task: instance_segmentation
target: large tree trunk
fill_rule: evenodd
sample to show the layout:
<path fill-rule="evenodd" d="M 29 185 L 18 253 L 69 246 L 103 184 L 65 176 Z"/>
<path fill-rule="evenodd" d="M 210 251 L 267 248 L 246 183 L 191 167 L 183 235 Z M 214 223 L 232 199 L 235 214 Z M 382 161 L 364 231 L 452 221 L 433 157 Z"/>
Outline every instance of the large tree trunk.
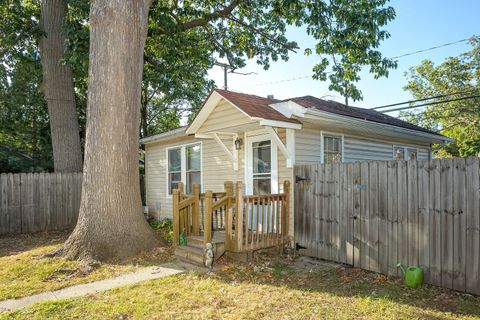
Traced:
<path fill-rule="evenodd" d="M 42 90 L 47 101 L 50 123 L 54 163 L 54 169 L 58 172 L 81 172 L 82 168 L 82 157 L 80 140 L 78 119 L 76 107 L 72 72 L 71 68 L 67 65 L 62 64 L 60 60 L 64 58 L 64 37 L 62 33 L 62 29 L 67 11 L 67 5 L 65 0 L 41 0 L 41 6 L 40 27 L 45 34 L 39 41 L 43 77 Z"/>
<path fill-rule="evenodd" d="M 136 0 L 93 0 L 91 4 L 90 19 L 90 42 L 88 98 L 84 172 L 81 203 L 77 226 L 62 248 L 63 254 L 68 258 L 105 260 L 112 257 L 124 258 L 153 247 L 158 244 L 153 232 L 144 218 L 141 206 L 139 179 L 139 162 L 138 157 L 141 83 L 142 79 L 143 53 L 147 30 L 148 8 L 146 1 Z"/>

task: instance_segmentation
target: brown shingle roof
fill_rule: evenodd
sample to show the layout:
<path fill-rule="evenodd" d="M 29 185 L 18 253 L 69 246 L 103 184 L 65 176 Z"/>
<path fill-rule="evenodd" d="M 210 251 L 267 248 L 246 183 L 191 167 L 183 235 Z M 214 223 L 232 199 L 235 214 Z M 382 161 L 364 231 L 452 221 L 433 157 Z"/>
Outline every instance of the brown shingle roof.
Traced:
<path fill-rule="evenodd" d="M 438 135 L 442 136 L 440 134 L 401 120 L 387 115 L 383 113 L 373 110 L 349 106 L 336 102 L 323 100 L 312 96 L 304 96 L 285 100 L 283 101 L 293 101 L 306 108 L 313 108 L 318 110 L 341 115 L 361 119 L 378 123 L 381 123 L 395 126 Z"/>
<path fill-rule="evenodd" d="M 286 117 L 282 114 L 269 106 L 269 104 L 279 103 L 279 100 L 275 99 L 266 98 L 254 95 L 247 94 L 228 91 L 220 89 L 213 89 L 216 91 L 222 96 L 240 109 L 251 117 L 257 117 L 269 120 L 281 121 L 285 122 L 294 123 L 300 123 L 298 120 Z"/>

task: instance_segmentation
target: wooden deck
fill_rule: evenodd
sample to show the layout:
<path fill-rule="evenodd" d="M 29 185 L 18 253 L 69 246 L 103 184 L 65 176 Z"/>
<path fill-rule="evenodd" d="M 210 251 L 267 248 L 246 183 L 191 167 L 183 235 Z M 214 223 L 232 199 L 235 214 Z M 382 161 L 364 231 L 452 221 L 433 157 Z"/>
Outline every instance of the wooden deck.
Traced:
<path fill-rule="evenodd" d="M 290 187 L 287 180 L 284 184 L 284 193 L 278 194 L 243 196 L 243 187 L 240 182 L 236 182 L 235 189 L 232 182 L 225 182 L 225 191 L 214 193 L 210 191 L 199 193 L 198 185 L 194 185 L 192 196 L 183 194 L 183 186 L 179 184 L 179 189 L 173 191 L 173 218 L 174 244 L 178 246 L 179 238 L 182 233 L 187 237 L 187 245 L 176 248 L 175 252 L 180 258 L 189 259 L 197 263 L 203 263 L 203 251 L 207 243 L 213 243 L 216 258 L 227 252 L 239 254 L 281 245 L 289 241 L 288 233 L 289 211 L 289 197 Z"/>

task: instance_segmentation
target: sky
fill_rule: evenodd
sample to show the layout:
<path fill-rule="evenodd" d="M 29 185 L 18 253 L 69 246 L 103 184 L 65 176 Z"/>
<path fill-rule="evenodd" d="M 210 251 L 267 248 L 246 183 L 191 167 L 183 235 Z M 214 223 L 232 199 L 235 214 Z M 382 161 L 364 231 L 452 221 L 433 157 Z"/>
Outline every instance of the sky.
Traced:
<path fill-rule="evenodd" d="M 386 57 L 392 57 L 468 38 L 474 35 L 480 35 L 480 0 L 391 0 L 390 5 L 396 10 L 396 18 L 384 28 L 391 33 L 391 37 L 382 43 L 379 50 Z M 280 99 L 306 95 L 311 95 L 330 100 L 345 102 L 337 93 L 328 91 L 328 83 L 311 79 L 312 69 L 319 59 L 313 55 L 308 57 L 303 54 L 305 48 L 313 48 L 315 40 L 307 35 L 303 28 L 291 28 L 287 32 L 287 39 L 298 42 L 300 49 L 291 54 L 289 61 L 283 61 L 273 62 L 269 70 L 265 71 L 252 60 L 248 61 L 247 66 L 236 71 L 246 73 L 253 72 L 257 74 L 247 75 L 228 74 L 228 86 L 229 90 L 264 96 L 272 94 L 275 98 Z M 423 59 L 430 59 L 436 64 L 440 64 L 445 58 L 458 55 L 471 49 L 466 41 L 456 44 L 398 59 L 398 69 L 391 70 L 388 78 L 382 78 L 375 80 L 366 68 L 361 74 L 361 80 L 356 84 L 363 94 L 363 101 L 350 102 L 351 105 L 368 108 L 409 100 L 413 97 L 402 88 L 408 82 L 404 74 L 412 66 L 419 65 Z M 209 73 L 209 77 L 215 81 L 217 87 L 223 88 L 223 70 L 219 67 L 214 67 Z M 296 80 L 288 80 L 293 78 L 303 78 Z"/>

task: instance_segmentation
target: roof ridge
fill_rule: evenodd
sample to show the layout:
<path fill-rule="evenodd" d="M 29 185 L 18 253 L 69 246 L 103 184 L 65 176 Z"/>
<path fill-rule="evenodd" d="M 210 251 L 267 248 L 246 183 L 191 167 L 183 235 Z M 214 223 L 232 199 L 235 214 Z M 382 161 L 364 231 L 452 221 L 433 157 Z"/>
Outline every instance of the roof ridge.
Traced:
<path fill-rule="evenodd" d="M 235 91 L 222 89 L 218 88 L 214 88 L 213 90 L 219 92 L 219 93 L 224 92 L 232 94 L 236 94 L 246 96 L 258 98 L 271 101 L 274 102 L 279 102 L 282 101 L 274 98 L 273 99 L 271 98 L 261 96 L 247 93 Z"/>

